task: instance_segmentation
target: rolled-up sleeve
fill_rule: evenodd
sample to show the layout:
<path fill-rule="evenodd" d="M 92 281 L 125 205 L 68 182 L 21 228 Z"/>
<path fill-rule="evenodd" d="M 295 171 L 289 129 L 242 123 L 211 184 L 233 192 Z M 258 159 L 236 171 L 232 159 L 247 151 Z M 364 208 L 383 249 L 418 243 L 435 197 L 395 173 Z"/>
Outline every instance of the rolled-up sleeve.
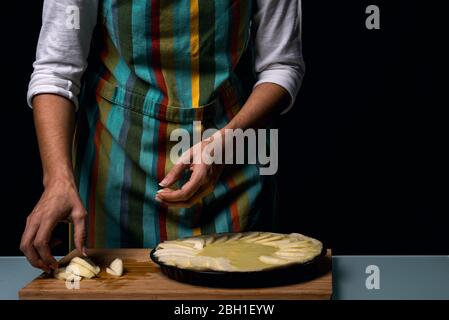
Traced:
<path fill-rule="evenodd" d="M 256 9 L 253 16 L 252 27 L 255 50 L 255 70 L 257 77 L 257 81 L 254 87 L 262 83 L 268 82 L 277 84 L 285 88 L 291 97 L 289 106 L 282 111 L 283 114 L 290 110 L 294 103 L 302 82 L 304 76 L 305 68 L 302 52 L 301 33 L 301 0 L 257 0 L 256 5 Z"/>
<path fill-rule="evenodd" d="M 38 94 L 49 93 L 60 95 L 72 101 L 77 109 L 78 105 L 77 97 L 80 91 L 80 84 L 82 76 L 86 68 L 92 34 L 96 24 L 98 11 L 98 0 L 44 0 L 42 24 L 36 52 L 36 59 L 33 65 L 34 69 L 29 85 L 27 96 L 28 105 L 32 107 L 33 97 Z M 78 12 L 79 14 L 79 28 L 76 22 Z"/>

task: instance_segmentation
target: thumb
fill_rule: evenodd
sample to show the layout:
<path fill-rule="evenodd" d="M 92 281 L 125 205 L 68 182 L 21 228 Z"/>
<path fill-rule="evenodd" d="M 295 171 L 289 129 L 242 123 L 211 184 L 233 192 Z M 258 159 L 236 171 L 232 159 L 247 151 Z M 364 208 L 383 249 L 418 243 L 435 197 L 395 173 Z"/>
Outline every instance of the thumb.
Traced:
<path fill-rule="evenodd" d="M 72 219 L 74 226 L 74 240 L 76 249 L 80 252 L 85 256 L 87 256 L 86 249 L 84 244 L 86 235 L 86 230 L 85 221 L 86 213 L 84 209 L 74 209 L 72 213 Z"/>

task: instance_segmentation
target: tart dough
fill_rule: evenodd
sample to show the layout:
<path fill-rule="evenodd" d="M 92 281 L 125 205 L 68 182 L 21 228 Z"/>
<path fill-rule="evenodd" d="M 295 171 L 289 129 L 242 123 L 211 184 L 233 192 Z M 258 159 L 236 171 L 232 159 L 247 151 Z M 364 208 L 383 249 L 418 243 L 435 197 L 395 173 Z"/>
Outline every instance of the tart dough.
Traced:
<path fill-rule="evenodd" d="M 260 232 L 248 232 L 246 233 L 220 234 L 195 237 L 166 241 L 158 245 L 154 254 L 161 263 L 185 269 L 211 271 L 242 272 L 265 270 L 296 263 L 306 263 L 319 255 L 324 247 L 320 241 L 297 233 L 287 234 Z"/>

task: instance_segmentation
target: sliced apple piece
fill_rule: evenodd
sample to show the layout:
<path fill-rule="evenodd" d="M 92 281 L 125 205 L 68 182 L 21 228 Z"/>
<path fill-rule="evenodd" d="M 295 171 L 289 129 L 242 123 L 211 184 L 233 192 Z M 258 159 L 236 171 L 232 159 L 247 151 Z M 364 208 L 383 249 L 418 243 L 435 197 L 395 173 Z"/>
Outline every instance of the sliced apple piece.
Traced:
<path fill-rule="evenodd" d="M 305 249 L 307 248 L 296 248 L 292 247 L 288 248 L 284 248 L 280 247 L 280 251 L 285 252 L 302 253 L 304 253 L 309 252 Z"/>
<path fill-rule="evenodd" d="M 243 241 L 247 241 L 257 237 L 260 235 L 260 232 L 247 232 L 249 233 L 245 233 L 243 237 L 240 239 Z"/>
<path fill-rule="evenodd" d="M 153 254 L 157 257 L 168 256 L 172 255 L 188 257 L 192 257 L 196 255 L 196 253 L 187 250 L 169 249 L 162 249 L 158 250 Z"/>
<path fill-rule="evenodd" d="M 236 234 L 235 234 L 229 237 L 226 241 L 226 243 L 234 242 L 242 238 L 243 234 L 239 233 L 238 233 Z"/>
<path fill-rule="evenodd" d="M 174 261 L 178 267 L 183 268 L 188 268 L 192 266 L 191 261 L 192 260 L 188 257 L 179 256 L 175 256 L 174 259 Z"/>
<path fill-rule="evenodd" d="M 193 244 L 193 248 L 199 250 L 203 249 L 205 242 L 205 240 L 201 238 L 189 238 L 181 240 L 186 243 L 190 243 Z"/>
<path fill-rule="evenodd" d="M 268 233 L 263 233 L 255 237 L 247 239 L 245 239 L 246 242 L 250 242 L 254 243 L 261 240 L 267 239 L 272 237 L 272 234 Z"/>
<path fill-rule="evenodd" d="M 299 239 L 303 239 L 308 238 L 302 234 L 298 233 L 290 233 L 289 236 L 295 238 Z"/>
<path fill-rule="evenodd" d="M 282 251 L 278 251 L 274 253 L 275 255 L 285 257 L 304 257 L 309 255 L 302 252 L 292 252 Z"/>
<path fill-rule="evenodd" d="M 89 279 L 95 277 L 95 273 L 81 265 L 76 263 L 71 263 L 66 267 L 65 272 L 74 274 L 74 275 Z"/>
<path fill-rule="evenodd" d="M 292 243 L 281 244 L 279 247 L 279 248 L 284 249 L 289 248 L 293 248 L 302 249 L 310 247 L 310 245 L 305 242 L 290 242 Z"/>
<path fill-rule="evenodd" d="M 228 272 L 232 271 L 236 271 L 236 268 L 232 265 L 228 259 L 221 257 L 217 258 L 216 257 L 213 261 L 213 269 L 219 271 L 224 271 Z"/>
<path fill-rule="evenodd" d="M 264 255 L 259 257 L 259 260 L 264 263 L 272 265 L 283 265 L 289 263 L 289 261 L 281 258 L 270 256 L 269 256 Z"/>
<path fill-rule="evenodd" d="M 215 240 L 215 237 L 210 235 L 208 236 L 207 236 L 204 238 L 205 242 L 205 246 L 212 244 Z"/>
<path fill-rule="evenodd" d="M 281 247 L 283 245 L 289 244 L 291 242 L 290 239 L 283 239 L 281 240 L 277 240 L 265 242 L 263 244 L 268 246 L 277 247 Z"/>
<path fill-rule="evenodd" d="M 69 281 L 78 282 L 82 280 L 83 278 L 80 276 L 75 275 L 73 274 L 69 274 L 65 280 L 65 281 Z"/>
<path fill-rule="evenodd" d="M 108 267 L 107 266 L 106 271 L 107 273 L 114 276 L 121 276 L 115 272 L 115 271 Z"/>
<path fill-rule="evenodd" d="M 223 243 L 227 241 L 229 237 L 227 235 L 223 235 L 218 237 L 217 237 L 214 242 L 214 244 L 216 244 Z"/>
<path fill-rule="evenodd" d="M 96 275 L 100 272 L 100 268 L 91 262 L 88 262 L 92 260 L 88 260 L 78 257 L 74 257 L 71 261 L 70 263 L 72 264 L 73 263 L 77 264 L 87 269 Z"/>
<path fill-rule="evenodd" d="M 121 259 L 117 258 L 113 260 L 108 268 L 106 268 L 106 272 L 114 276 L 118 276 L 119 277 L 123 275 L 123 262 Z"/>
<path fill-rule="evenodd" d="M 171 266 L 176 266 L 176 264 L 173 258 L 171 257 L 162 257 L 158 259 L 160 260 L 159 261 L 166 265 Z"/>
<path fill-rule="evenodd" d="M 80 281 L 82 278 L 71 273 L 67 272 L 65 267 L 61 268 L 57 269 L 59 270 L 55 270 L 54 274 L 53 274 L 56 279 L 61 280 L 71 280 Z"/>
<path fill-rule="evenodd" d="M 213 259 L 211 257 L 203 256 L 195 256 L 190 259 L 190 261 L 192 265 L 193 266 L 200 269 L 203 269 L 211 267 Z"/>
<path fill-rule="evenodd" d="M 255 243 L 264 244 L 275 241 L 280 240 L 281 240 L 285 237 L 281 235 L 274 236 L 264 239 L 255 241 Z"/>
<path fill-rule="evenodd" d="M 110 265 L 106 270 L 107 273 L 117 276 L 122 276 L 123 274 L 123 262 L 121 259 L 117 258 L 113 260 Z"/>
<path fill-rule="evenodd" d="M 177 243 L 160 243 L 157 248 L 158 250 L 165 249 L 173 249 L 182 250 L 191 251 L 194 252 L 199 250 L 194 248 L 193 247 L 184 245 Z"/>

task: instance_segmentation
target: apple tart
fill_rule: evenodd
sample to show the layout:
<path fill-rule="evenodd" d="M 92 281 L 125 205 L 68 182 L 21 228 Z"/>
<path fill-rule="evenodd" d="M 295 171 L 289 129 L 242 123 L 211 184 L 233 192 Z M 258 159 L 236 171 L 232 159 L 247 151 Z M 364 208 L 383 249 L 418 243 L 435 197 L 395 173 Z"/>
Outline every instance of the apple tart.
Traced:
<path fill-rule="evenodd" d="M 240 233 L 208 235 L 167 241 L 159 244 L 154 252 L 154 256 L 164 265 L 175 266 L 182 269 L 209 271 L 241 272 L 258 271 L 274 268 L 291 264 L 301 264 L 312 260 L 321 254 L 323 246 L 320 241 L 297 233 L 285 234 L 262 232 L 248 232 Z"/>

